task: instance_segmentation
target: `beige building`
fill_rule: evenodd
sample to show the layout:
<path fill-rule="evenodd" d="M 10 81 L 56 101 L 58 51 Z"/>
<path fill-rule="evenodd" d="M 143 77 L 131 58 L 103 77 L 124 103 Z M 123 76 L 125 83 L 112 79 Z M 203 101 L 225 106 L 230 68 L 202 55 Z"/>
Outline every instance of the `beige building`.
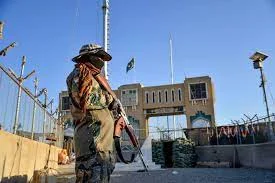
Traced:
<path fill-rule="evenodd" d="M 187 128 L 210 127 L 215 125 L 214 104 L 215 101 L 214 96 L 214 91 L 212 82 L 210 76 L 205 76 L 201 77 L 186 78 L 183 83 L 145 87 L 140 84 L 129 84 L 120 86 L 115 92 L 123 105 L 128 116 L 130 122 L 137 131 L 139 138 L 143 139 L 148 135 L 149 131 L 148 122 L 150 117 L 157 116 L 179 115 L 182 114 L 186 115 L 187 123 Z M 71 119 L 69 108 L 69 100 L 67 91 L 61 91 L 59 98 L 60 110 L 64 113 L 67 120 Z"/>

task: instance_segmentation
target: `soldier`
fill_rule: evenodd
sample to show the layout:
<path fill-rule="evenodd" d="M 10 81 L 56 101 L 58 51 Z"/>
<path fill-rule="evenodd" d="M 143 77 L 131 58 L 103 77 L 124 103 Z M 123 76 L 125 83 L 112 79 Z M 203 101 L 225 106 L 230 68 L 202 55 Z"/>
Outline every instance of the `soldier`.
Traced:
<path fill-rule="evenodd" d="M 98 45 L 94 44 L 83 45 L 79 52 L 79 55 L 73 58 L 72 61 L 76 63 L 74 70 L 68 75 L 67 82 L 68 91 L 71 102 L 71 111 L 75 127 L 74 138 L 75 143 L 76 163 L 75 167 L 76 177 L 76 183 L 93 182 L 109 182 L 111 173 L 112 173 L 114 168 L 113 143 L 114 119 L 111 110 L 115 102 L 113 98 L 97 81 L 94 77 L 95 76 L 101 73 L 101 70 L 104 65 L 104 61 L 109 61 L 113 58 Z"/>

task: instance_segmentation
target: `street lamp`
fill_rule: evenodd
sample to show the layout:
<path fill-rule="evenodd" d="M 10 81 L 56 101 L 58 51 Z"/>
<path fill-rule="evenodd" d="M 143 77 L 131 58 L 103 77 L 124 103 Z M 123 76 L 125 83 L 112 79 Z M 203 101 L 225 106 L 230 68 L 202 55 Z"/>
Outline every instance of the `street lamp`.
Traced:
<path fill-rule="evenodd" d="M 266 107 L 266 110 L 268 118 L 269 126 L 269 139 L 270 141 L 274 140 L 274 137 L 272 125 L 270 118 L 268 103 L 266 94 L 265 85 L 266 80 L 265 79 L 263 72 L 263 62 L 268 56 L 263 53 L 259 52 L 255 52 L 250 58 L 253 62 L 254 69 L 260 69 L 261 77 L 261 83 L 260 87 L 264 88 L 263 89 L 265 103 Z"/>

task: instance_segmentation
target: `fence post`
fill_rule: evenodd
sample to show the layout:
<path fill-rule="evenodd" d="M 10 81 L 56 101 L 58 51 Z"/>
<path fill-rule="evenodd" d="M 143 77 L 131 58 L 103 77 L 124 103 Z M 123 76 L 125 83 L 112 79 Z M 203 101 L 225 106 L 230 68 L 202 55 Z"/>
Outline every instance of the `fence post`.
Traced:
<path fill-rule="evenodd" d="M 215 124 L 216 137 L 217 145 L 219 145 L 218 132 L 217 126 Z"/>
<path fill-rule="evenodd" d="M 46 119 L 46 115 L 47 101 L 47 91 L 45 88 L 44 95 L 44 114 L 43 129 L 43 142 L 45 142 L 45 131 Z"/>
<path fill-rule="evenodd" d="M 21 97 L 22 91 L 22 87 L 21 89 L 23 80 L 24 67 L 26 62 L 26 58 L 24 55 L 22 59 L 21 70 L 19 78 L 17 78 L 15 79 L 18 79 L 19 83 L 18 89 L 17 102 L 16 108 L 15 119 L 13 129 L 13 133 L 15 134 L 17 133 L 18 121 L 19 116 L 20 104 Z M 16 77 L 16 75 L 14 76 Z"/>
<path fill-rule="evenodd" d="M 33 113 L 32 118 L 32 125 L 31 134 L 31 138 L 33 141 L 34 137 L 34 126 L 35 120 L 36 106 L 37 92 L 38 85 L 38 81 L 37 76 L 34 81 L 35 87 L 35 91 L 34 96 L 35 94 L 34 99 L 33 111 L 32 115 Z"/>

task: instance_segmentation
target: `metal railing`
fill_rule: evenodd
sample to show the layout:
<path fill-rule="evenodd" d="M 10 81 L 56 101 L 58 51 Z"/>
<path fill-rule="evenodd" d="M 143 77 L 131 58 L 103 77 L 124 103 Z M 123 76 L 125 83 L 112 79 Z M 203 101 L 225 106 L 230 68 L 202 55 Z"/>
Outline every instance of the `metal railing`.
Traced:
<path fill-rule="evenodd" d="M 32 139 L 37 141 L 50 143 L 49 139 L 53 140 L 53 136 L 55 140 L 55 145 L 61 147 L 63 142 L 63 137 L 64 131 L 62 126 L 47 110 L 42 104 L 29 90 L 24 87 L 20 85 L 16 78 L 4 67 L 0 64 L 0 129 L 12 133 L 14 132 L 15 126 L 17 127 L 16 134 L 22 136 Z M 21 95 L 21 99 L 19 104 L 19 108 L 17 108 L 18 92 L 20 86 L 22 91 Z M 15 122 L 15 116 L 18 111 L 18 115 L 17 124 Z"/>

